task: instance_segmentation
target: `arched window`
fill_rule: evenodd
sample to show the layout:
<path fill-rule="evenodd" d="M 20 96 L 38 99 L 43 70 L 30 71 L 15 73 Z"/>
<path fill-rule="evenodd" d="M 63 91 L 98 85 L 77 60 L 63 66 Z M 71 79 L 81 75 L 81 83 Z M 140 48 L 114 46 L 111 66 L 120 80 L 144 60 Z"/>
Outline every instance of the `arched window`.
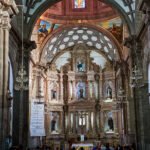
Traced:
<path fill-rule="evenodd" d="M 74 0 L 74 8 L 85 8 L 86 4 L 86 0 Z"/>

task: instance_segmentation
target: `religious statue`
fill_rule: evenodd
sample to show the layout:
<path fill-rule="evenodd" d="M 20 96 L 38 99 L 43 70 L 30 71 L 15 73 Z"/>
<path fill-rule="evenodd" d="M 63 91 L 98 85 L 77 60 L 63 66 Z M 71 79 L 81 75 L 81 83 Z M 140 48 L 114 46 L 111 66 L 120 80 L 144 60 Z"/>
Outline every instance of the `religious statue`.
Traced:
<path fill-rule="evenodd" d="M 83 95 L 83 91 L 84 93 L 83 89 L 81 89 L 79 90 L 80 94 L 80 96 L 79 94 L 80 98 L 84 98 Z"/>
<path fill-rule="evenodd" d="M 56 101 L 57 97 L 57 83 L 53 81 L 51 84 L 50 89 L 51 87 L 51 100 L 54 100 L 55 99 Z"/>
<path fill-rule="evenodd" d="M 107 96 L 108 98 L 112 98 L 112 90 L 110 86 L 110 84 L 107 88 L 107 92 L 106 90 Z"/>
<path fill-rule="evenodd" d="M 112 117 L 109 117 L 108 119 L 108 123 L 109 129 L 113 131 L 114 130 L 114 126 Z"/>
<path fill-rule="evenodd" d="M 80 60 L 77 64 L 78 73 L 79 72 L 81 72 L 85 71 L 85 66 L 83 62 L 81 61 Z"/>
<path fill-rule="evenodd" d="M 114 131 L 114 123 L 113 119 L 112 112 L 106 112 L 104 116 L 105 116 L 105 123 L 104 128 L 105 132 L 110 132 Z"/>
<path fill-rule="evenodd" d="M 51 131 L 55 131 L 56 120 L 53 119 L 51 122 Z"/>
<path fill-rule="evenodd" d="M 51 89 L 53 90 L 51 90 L 52 99 L 56 99 L 56 90 Z"/>
<path fill-rule="evenodd" d="M 77 95 L 80 100 L 81 97 L 81 99 L 85 98 L 85 83 L 80 81 L 77 85 Z"/>
<path fill-rule="evenodd" d="M 58 125 L 57 127 L 58 123 L 58 117 L 59 117 L 57 112 L 52 112 L 51 115 L 51 131 L 54 132 L 52 131 L 57 131 L 58 129 Z"/>

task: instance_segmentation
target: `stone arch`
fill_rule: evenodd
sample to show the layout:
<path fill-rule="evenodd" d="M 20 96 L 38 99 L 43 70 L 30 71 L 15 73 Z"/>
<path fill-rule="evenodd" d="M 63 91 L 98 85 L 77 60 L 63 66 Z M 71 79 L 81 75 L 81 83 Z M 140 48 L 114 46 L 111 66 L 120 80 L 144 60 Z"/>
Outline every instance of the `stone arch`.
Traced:
<path fill-rule="evenodd" d="M 60 0 L 53 0 L 49 1 L 46 1 L 41 4 L 35 11 L 34 13 L 30 19 L 30 20 L 27 26 L 27 29 L 29 29 L 27 33 L 26 32 L 26 37 L 30 37 L 32 33 L 33 28 L 39 16 L 46 10 L 51 6 L 56 3 L 62 1 Z M 108 4 L 113 8 L 115 8 L 126 23 L 128 27 L 129 33 L 130 34 L 134 34 L 135 30 L 134 32 L 134 27 L 132 21 L 131 22 L 130 18 L 121 6 L 119 6 L 119 4 L 117 2 L 110 0 L 105 1 L 103 2 Z"/>

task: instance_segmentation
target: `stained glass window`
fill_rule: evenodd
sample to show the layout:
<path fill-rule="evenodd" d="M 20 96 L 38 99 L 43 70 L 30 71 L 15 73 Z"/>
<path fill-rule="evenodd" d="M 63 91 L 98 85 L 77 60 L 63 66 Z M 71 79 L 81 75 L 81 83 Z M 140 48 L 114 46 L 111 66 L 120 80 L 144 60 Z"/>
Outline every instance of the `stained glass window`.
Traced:
<path fill-rule="evenodd" d="M 85 8 L 85 1 L 87 0 L 74 0 L 74 8 Z"/>

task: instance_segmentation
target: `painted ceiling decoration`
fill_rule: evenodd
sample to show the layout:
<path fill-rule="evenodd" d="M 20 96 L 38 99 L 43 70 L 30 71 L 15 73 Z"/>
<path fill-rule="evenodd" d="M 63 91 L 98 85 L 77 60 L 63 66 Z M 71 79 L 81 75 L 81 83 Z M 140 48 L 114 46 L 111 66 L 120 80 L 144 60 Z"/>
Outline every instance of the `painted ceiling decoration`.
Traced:
<path fill-rule="evenodd" d="M 123 14 L 125 16 L 128 21 L 129 22 L 133 23 L 134 22 L 135 12 L 135 0 L 100 0 L 103 2 L 110 5 L 111 6 L 115 9 L 119 10 L 119 12 Z M 44 0 L 24 0 L 23 2 L 24 6 L 25 22 L 28 23 L 29 23 L 31 19 L 32 22 L 32 17 L 36 18 L 35 17 L 37 12 L 42 11 L 42 9 L 41 11 L 42 6 L 47 6 L 47 10 L 49 5 L 50 8 L 50 5 L 56 3 L 60 1 L 61 0 L 54 0 L 50 1 Z M 37 15 L 39 15 L 38 13 Z"/>
<path fill-rule="evenodd" d="M 106 20 L 111 19 L 118 16 L 118 15 L 117 11 L 113 9 L 108 5 L 99 1 L 92 1 L 86 0 L 87 1 L 78 0 L 80 1 L 75 0 L 74 2 L 76 3 L 71 3 L 74 1 L 66 0 L 66 1 L 65 5 L 63 1 L 61 1 L 55 4 L 45 11 L 40 18 L 44 20 L 45 20 L 56 23 L 62 23 L 60 24 L 67 23 L 85 22 L 94 21 L 102 21 Z M 85 5 L 86 2 L 86 7 L 80 8 L 82 6 L 78 6 L 80 7 L 78 9 L 76 5 L 79 3 L 79 5 Z M 82 16 L 81 14 L 82 11 Z"/>
<path fill-rule="evenodd" d="M 44 64 L 51 62 L 57 54 L 66 49 L 70 47 L 72 47 L 78 44 L 84 44 L 89 47 L 94 49 L 99 52 L 105 54 L 106 57 L 111 61 L 114 59 L 119 59 L 119 54 L 116 52 L 118 51 L 116 45 L 108 36 L 103 33 L 100 32 L 95 29 L 87 27 L 75 27 L 71 28 L 63 29 L 62 32 L 57 33 L 48 40 L 46 44 L 44 42 L 44 46 L 41 56 L 41 63 Z"/>

